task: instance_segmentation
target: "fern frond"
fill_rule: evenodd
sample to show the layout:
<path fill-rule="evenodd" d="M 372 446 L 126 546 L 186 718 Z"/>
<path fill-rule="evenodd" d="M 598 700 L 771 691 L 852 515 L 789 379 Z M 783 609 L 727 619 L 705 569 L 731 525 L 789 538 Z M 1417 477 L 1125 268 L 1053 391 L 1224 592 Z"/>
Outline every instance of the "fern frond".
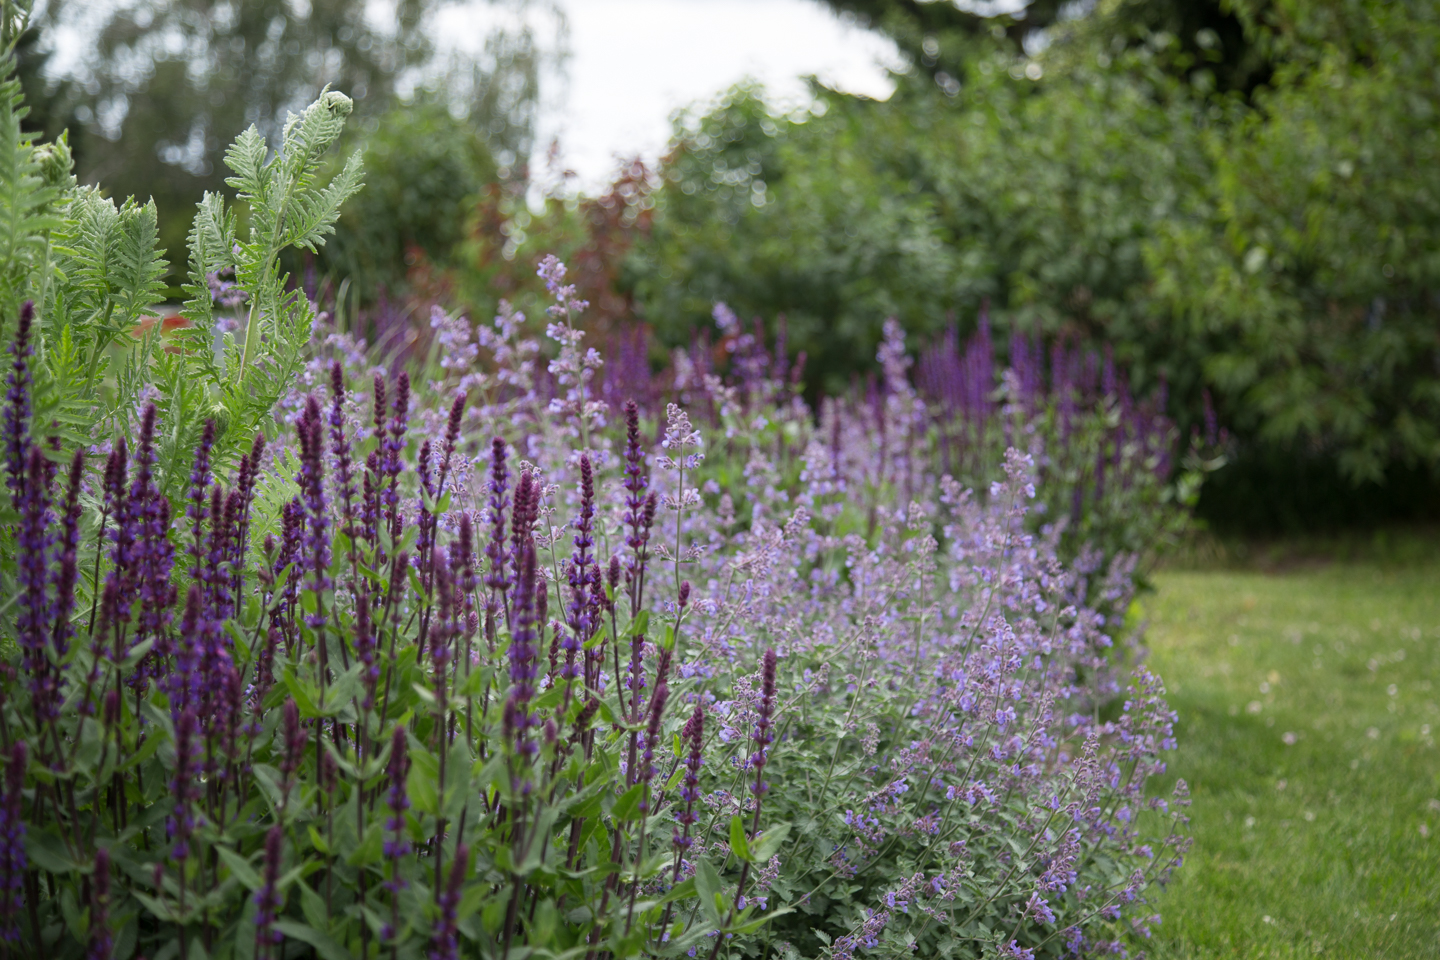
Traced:
<path fill-rule="evenodd" d="M 18 308 L 29 274 L 46 255 L 49 231 L 60 228 L 62 222 L 50 209 L 61 193 L 56 186 L 47 184 L 30 137 L 21 130 L 21 121 L 29 112 L 24 105 L 19 81 L 13 76 L 15 64 L 13 56 L 0 57 L 0 73 L 6 77 L 0 84 L 0 307 L 8 315 Z"/>
<path fill-rule="evenodd" d="M 81 189 L 66 207 L 64 223 L 54 238 L 55 249 L 60 256 L 60 264 L 75 301 L 97 315 L 103 311 L 110 298 L 120 243 L 120 214 L 112 201 L 101 196 L 98 189 L 87 187 Z"/>
<path fill-rule="evenodd" d="M 188 280 L 184 288 L 189 297 L 183 306 L 182 313 L 194 327 L 209 330 L 213 325 L 213 299 L 208 277 L 234 264 L 235 220 L 233 211 L 226 211 L 223 195 L 207 191 L 198 204 L 188 239 L 190 260 Z"/>
<path fill-rule="evenodd" d="M 158 215 L 153 199 L 142 206 L 130 197 L 120 208 L 120 232 L 116 263 L 114 296 L 121 320 L 127 327 L 137 322 L 155 305 L 163 301 L 166 288 L 163 280 L 168 264 L 158 246 Z"/>
<path fill-rule="evenodd" d="M 286 230 L 286 244 L 315 252 L 334 231 L 334 225 L 340 213 L 341 206 L 363 186 L 361 156 L 358 150 L 350 155 L 340 173 L 336 175 L 329 185 L 318 191 L 309 191 L 296 198 Z"/>
<path fill-rule="evenodd" d="M 263 229 L 260 221 L 256 220 L 271 209 L 273 198 L 273 164 L 266 165 L 267 143 L 254 124 L 242 132 L 225 154 L 225 163 L 236 175 L 226 179 L 226 184 L 237 191 L 237 196 L 251 207 L 252 219 L 250 234 L 252 238 Z"/>

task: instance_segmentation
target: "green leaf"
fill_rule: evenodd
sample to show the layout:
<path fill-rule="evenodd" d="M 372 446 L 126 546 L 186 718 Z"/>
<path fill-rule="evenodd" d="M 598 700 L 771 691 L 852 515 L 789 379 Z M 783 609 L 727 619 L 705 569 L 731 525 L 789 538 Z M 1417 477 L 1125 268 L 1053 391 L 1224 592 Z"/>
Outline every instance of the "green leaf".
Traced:
<path fill-rule="evenodd" d="M 624 822 L 634 819 L 641 797 L 648 786 L 642 782 L 631 787 L 617 800 L 611 810 L 611 814 L 617 822 Z"/>
<path fill-rule="evenodd" d="M 237 852 L 226 847 L 217 844 L 214 848 L 220 858 L 230 870 L 232 875 L 243 885 L 253 892 L 259 890 L 263 884 L 261 877 L 243 856 Z"/>
<path fill-rule="evenodd" d="M 346 859 L 346 863 L 351 866 L 358 867 L 380 862 L 383 849 L 383 834 L 381 822 L 375 821 L 368 826 L 364 837 L 354 850 Z"/>
<path fill-rule="evenodd" d="M 731 928 L 731 932 L 742 934 L 751 934 L 757 931 L 767 923 L 784 915 L 795 912 L 794 908 L 786 906 L 770 911 L 759 917 L 746 923 Z"/>
<path fill-rule="evenodd" d="M 439 799 L 436 782 L 436 773 L 424 770 L 420 764 L 413 763 L 407 779 L 409 795 L 414 808 L 419 811 L 434 816 L 439 816 Z"/>
<path fill-rule="evenodd" d="M 747 862 L 753 862 L 755 858 L 750 850 L 743 819 L 738 815 L 734 815 L 730 823 L 729 836 L 731 851 L 741 860 Z"/>
<path fill-rule="evenodd" d="M 328 930 L 328 920 L 325 902 L 309 885 L 302 880 L 296 883 L 300 890 L 302 911 L 311 927 L 317 930 Z"/>
<path fill-rule="evenodd" d="M 713 928 L 719 928 L 723 921 L 721 912 L 722 884 L 719 874 L 707 858 L 696 861 L 696 869 L 694 880 L 700 907 Z"/>
<path fill-rule="evenodd" d="M 697 895 L 697 885 L 693 876 L 672 887 L 661 900 L 662 904 L 691 898 Z"/>
<path fill-rule="evenodd" d="M 282 680 L 296 702 L 301 718 L 313 718 L 319 715 L 316 705 L 317 687 L 302 680 L 295 675 L 293 668 L 287 668 Z"/>
<path fill-rule="evenodd" d="M 74 872 L 88 872 L 88 865 L 80 863 L 72 859 L 62 839 L 57 835 L 48 831 L 31 830 L 26 833 L 24 839 L 25 852 L 30 862 L 44 870 L 59 875 L 64 875 Z"/>
<path fill-rule="evenodd" d="M 621 637 L 632 637 L 645 635 L 648 630 L 650 615 L 649 610 L 642 610 L 640 613 L 631 619 L 624 628 L 621 633 Z"/>
<path fill-rule="evenodd" d="M 277 920 L 274 926 L 283 936 L 299 940 L 312 946 L 324 960 L 352 960 L 350 953 L 327 934 L 310 926 L 287 920 Z"/>
<path fill-rule="evenodd" d="M 751 851 L 755 862 L 765 862 L 775 855 L 791 831 L 791 826 L 788 822 L 770 826 L 760 835 L 751 846 Z"/>

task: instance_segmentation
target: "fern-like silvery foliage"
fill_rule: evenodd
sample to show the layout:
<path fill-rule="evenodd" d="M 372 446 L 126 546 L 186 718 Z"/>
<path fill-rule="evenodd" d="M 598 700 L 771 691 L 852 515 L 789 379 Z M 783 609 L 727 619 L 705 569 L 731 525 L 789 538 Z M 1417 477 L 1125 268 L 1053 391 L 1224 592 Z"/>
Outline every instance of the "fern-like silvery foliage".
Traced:
<path fill-rule="evenodd" d="M 209 415 L 226 428 L 217 444 L 216 457 L 222 462 L 234 455 L 267 420 L 271 409 L 297 371 L 314 322 L 312 306 L 298 292 L 286 289 L 288 277 L 280 271 L 280 253 L 291 246 L 314 251 L 331 235 L 342 204 L 361 187 L 361 160 L 357 150 L 327 184 L 322 177 L 326 153 L 340 137 L 354 104 L 345 94 L 326 89 L 303 113 L 289 116 L 275 154 L 255 126 L 244 131 L 226 153 L 226 163 L 234 175 L 226 180 L 249 209 L 248 229 L 239 237 L 234 216 L 220 196 L 208 193 L 199 205 L 190 237 L 189 297 L 183 314 L 190 322 L 191 349 L 180 355 L 159 358 L 159 385 L 170 422 L 188 423 L 192 432 Z M 214 325 L 207 278 L 231 268 L 250 306 L 242 340 L 237 344 L 226 338 L 215 349 L 210 331 Z M 176 433 L 177 451 L 184 449 L 187 430 Z M 197 380 L 213 386 L 197 394 Z"/>
<path fill-rule="evenodd" d="M 129 198 L 117 203 L 95 188 L 76 185 L 67 140 L 38 144 L 20 126 L 26 112 L 11 52 L 0 55 L 0 158 L 0 342 L 11 342 L 22 302 L 35 301 L 32 341 L 33 421 L 65 451 L 126 438 L 133 444 L 141 401 L 154 400 L 168 428 L 160 443 L 157 482 L 174 498 L 184 488 L 189 453 L 206 420 L 215 420 L 219 435 L 213 452 L 217 468 L 231 463 L 258 432 L 274 432 L 269 413 L 298 368 L 313 325 L 313 306 L 288 286 L 279 258 L 287 247 L 317 250 L 333 232 L 340 206 L 362 186 L 358 151 L 335 177 L 324 177 L 325 155 L 340 136 L 354 105 L 346 95 L 326 89 L 305 112 L 290 116 L 275 154 L 254 126 L 241 134 L 226 156 L 234 175 L 228 182 L 249 209 L 248 227 L 240 237 L 235 212 L 221 195 L 207 193 L 197 207 L 190 235 L 183 329 L 166 332 L 160 321 L 168 265 L 159 246 L 154 201 Z M 218 333 L 209 280 L 231 269 L 251 311 L 242 340 Z"/>

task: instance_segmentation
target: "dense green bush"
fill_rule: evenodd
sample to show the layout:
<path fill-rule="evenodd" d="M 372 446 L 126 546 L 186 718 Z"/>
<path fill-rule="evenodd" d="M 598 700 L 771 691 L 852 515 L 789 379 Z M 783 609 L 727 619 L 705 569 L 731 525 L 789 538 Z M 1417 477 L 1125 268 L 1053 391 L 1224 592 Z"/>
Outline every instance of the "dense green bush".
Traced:
<path fill-rule="evenodd" d="M 714 299 L 773 324 L 783 314 L 793 348 L 809 352 L 811 377 L 834 389 L 871 354 L 887 315 L 919 334 L 971 323 L 987 299 L 996 329 L 1112 346 L 1142 392 L 1165 376 L 1182 430 L 1199 423 L 1201 390 L 1209 387 L 1252 472 L 1279 455 L 1326 462 L 1350 485 L 1440 470 L 1440 411 L 1435 254 L 1440 218 L 1435 52 L 1440 8 L 1429 2 L 1402 6 L 1339 0 L 1323 4 L 1238 4 L 1252 63 L 1238 94 L 1195 58 L 1220 40 L 1122 30 L 1134 4 L 1102 5 L 1084 18 L 1052 27 L 1049 47 L 1032 57 L 972 35 L 929 35 L 924 62 L 897 76 L 896 94 L 883 104 L 818 90 L 815 110 L 775 116 L 755 88 L 738 87 L 717 103 L 680 119 L 658 192 L 650 236 L 636 245 L 623 278 L 641 316 L 672 344 L 686 342 Z"/>
<path fill-rule="evenodd" d="M 319 267 L 337 281 L 349 280 L 366 299 L 374 297 L 379 286 L 399 293 L 410 269 L 420 264 L 440 271 L 450 266 L 466 234 L 467 218 L 464 211 L 478 200 L 485 187 L 495 181 L 497 169 L 486 140 L 470 121 L 455 117 L 447 100 L 424 93 L 368 122 L 360 135 L 367 187 L 345 205 L 334 239 L 322 251 Z"/>

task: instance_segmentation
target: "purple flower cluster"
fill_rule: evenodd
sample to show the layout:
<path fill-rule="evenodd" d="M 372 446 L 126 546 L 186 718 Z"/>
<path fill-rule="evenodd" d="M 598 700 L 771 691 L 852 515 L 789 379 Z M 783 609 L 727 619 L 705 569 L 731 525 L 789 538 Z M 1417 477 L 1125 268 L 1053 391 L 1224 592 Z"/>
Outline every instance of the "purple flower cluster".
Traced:
<path fill-rule="evenodd" d="M 94 857 L 94 883 L 58 876 L 68 902 L 90 907 L 91 928 L 72 935 L 94 956 L 114 947 L 108 924 L 143 893 L 152 922 L 194 937 L 228 929 L 238 878 L 254 890 L 255 953 L 281 955 L 288 885 L 300 884 L 306 923 L 368 953 L 460 955 L 468 934 L 514 948 L 663 954 L 678 937 L 717 954 L 785 892 L 811 890 L 831 904 L 824 916 L 775 915 L 769 937 L 849 957 L 868 948 L 936 950 L 944 937 L 967 937 L 977 954 L 1095 953 L 1145 919 L 1144 898 L 1180 859 L 1184 833 L 1151 838 L 1141 829 L 1166 817 L 1182 823 L 1183 791 L 1172 802 L 1146 794 L 1174 742 L 1173 722 L 1159 679 L 1132 667 L 1136 638 L 1117 616 L 1134 596 L 1131 552 L 1101 547 L 1084 531 L 1077 551 L 1054 515 L 1036 518 L 1054 460 L 1022 450 L 1033 424 L 1081 435 L 1085 403 L 1111 403 L 1128 426 L 1099 449 L 1109 479 L 1115 443 L 1135 447 L 1139 408 L 1096 362 L 1092 390 L 1084 359 L 1011 345 L 1011 369 L 989 388 L 943 378 L 944 358 L 906 354 L 903 331 L 888 323 L 872 389 L 806 406 L 782 350 L 719 309 L 720 338 L 623 406 L 623 431 L 588 393 L 600 360 L 580 351 L 582 305 L 553 261 L 541 266 L 555 302 L 553 368 L 542 374 L 508 311 L 489 342 L 497 369 L 468 371 L 476 390 L 434 397 L 429 376 L 376 377 L 364 425 L 346 386 L 349 358 L 319 365 L 330 401 L 322 408 L 313 376 L 284 407 L 295 414 L 270 445 L 258 438 L 243 454 L 212 422 L 176 454 L 174 429 L 146 404 L 133 436 L 115 441 L 93 498 L 83 459 L 33 441 L 26 340 L 15 346 L 5 415 L 7 481 L 15 507 L 16 595 L 12 599 L 24 677 L 1 681 L 9 718 L 5 792 L 0 796 L 0 936 L 16 941 L 24 909 L 61 930 L 60 898 L 26 879 L 26 816 L 81 864 Z M 947 470 L 976 437 L 1001 447 L 978 489 Z M 989 336 L 970 345 L 948 377 L 994 376 Z M 729 905 L 699 904 L 693 891 L 718 877 Z M 669 870 L 653 869 L 655 837 L 668 839 Z M 466 427 L 481 422 L 506 434 L 478 444 Z"/>

